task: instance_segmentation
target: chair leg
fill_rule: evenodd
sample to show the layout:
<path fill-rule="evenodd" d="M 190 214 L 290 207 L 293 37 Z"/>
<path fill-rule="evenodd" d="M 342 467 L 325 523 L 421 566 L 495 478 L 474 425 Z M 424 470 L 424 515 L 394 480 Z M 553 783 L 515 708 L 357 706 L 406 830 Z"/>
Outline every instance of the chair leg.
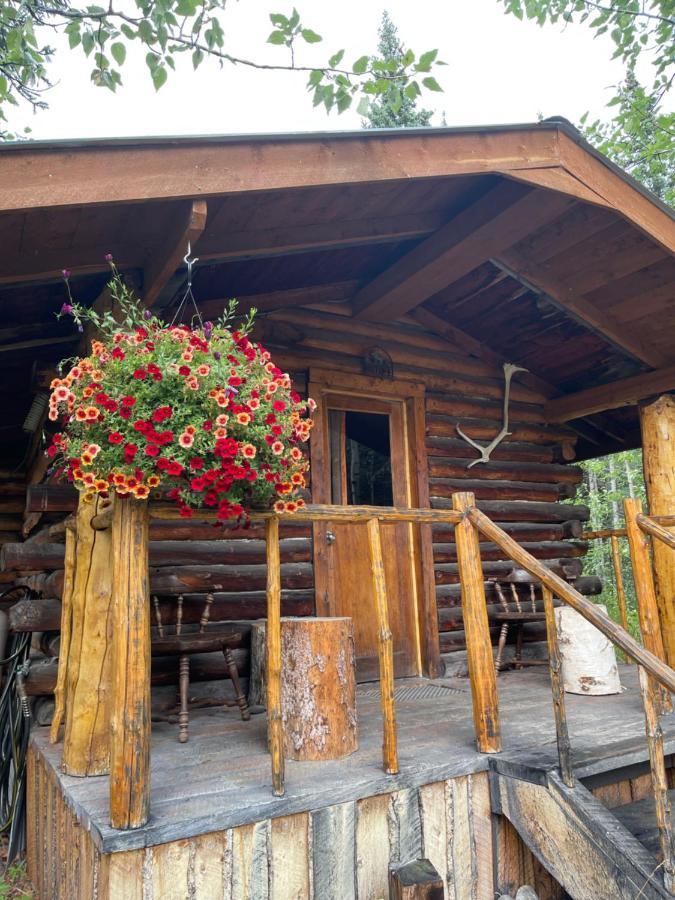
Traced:
<path fill-rule="evenodd" d="M 495 668 L 497 673 L 500 672 L 502 665 L 502 658 L 508 634 L 508 622 L 503 622 L 500 632 L 497 653 L 495 661 Z"/>
<path fill-rule="evenodd" d="M 189 714 L 188 707 L 189 677 L 190 663 L 188 655 L 181 655 L 179 663 L 179 678 L 180 708 L 178 720 L 179 730 L 179 742 L 184 743 L 188 741 L 188 730 Z"/>
<path fill-rule="evenodd" d="M 518 622 L 517 627 L 515 652 L 514 661 L 517 668 L 522 668 L 522 654 L 523 648 L 524 626 L 523 622 Z"/>
<path fill-rule="evenodd" d="M 241 712 L 241 716 L 244 721 L 248 721 L 251 717 L 246 698 L 241 687 L 237 665 L 231 650 L 228 646 L 224 646 L 223 651 L 235 692 L 237 703 Z"/>

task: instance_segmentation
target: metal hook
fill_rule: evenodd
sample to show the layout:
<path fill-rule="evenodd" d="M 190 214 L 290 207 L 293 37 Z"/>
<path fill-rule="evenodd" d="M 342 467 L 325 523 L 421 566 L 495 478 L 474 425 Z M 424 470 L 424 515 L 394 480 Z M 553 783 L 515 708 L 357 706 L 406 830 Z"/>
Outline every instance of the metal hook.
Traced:
<path fill-rule="evenodd" d="M 188 240 L 186 255 L 182 258 L 187 268 L 187 287 L 191 289 L 192 283 L 192 273 L 193 267 L 199 260 L 199 258 L 190 259 L 191 249 L 191 244 Z"/>

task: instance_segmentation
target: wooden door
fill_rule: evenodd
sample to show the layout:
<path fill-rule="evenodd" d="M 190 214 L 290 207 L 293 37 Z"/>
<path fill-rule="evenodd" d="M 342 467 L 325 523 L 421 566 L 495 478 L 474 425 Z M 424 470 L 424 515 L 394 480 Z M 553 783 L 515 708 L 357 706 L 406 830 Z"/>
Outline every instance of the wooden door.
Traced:
<path fill-rule="evenodd" d="M 347 393 L 314 383 L 310 391 L 318 403 L 318 428 L 312 439 L 312 497 L 315 502 L 356 505 L 411 507 L 417 500 L 410 471 L 409 428 L 404 400 Z M 354 624 L 358 681 L 377 679 L 377 631 L 365 523 L 316 523 L 314 531 L 317 614 L 351 616 Z M 399 677 L 418 674 L 420 670 L 417 630 L 417 608 L 419 589 L 418 541 L 414 526 L 404 523 L 385 523 L 381 528 L 390 622 L 394 643 L 395 675 Z"/>

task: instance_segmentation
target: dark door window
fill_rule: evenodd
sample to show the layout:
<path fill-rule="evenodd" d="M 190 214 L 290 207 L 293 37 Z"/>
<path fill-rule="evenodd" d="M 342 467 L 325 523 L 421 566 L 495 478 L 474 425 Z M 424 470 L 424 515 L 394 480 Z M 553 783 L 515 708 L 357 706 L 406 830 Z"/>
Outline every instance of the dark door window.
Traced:
<path fill-rule="evenodd" d="M 386 414 L 331 409 L 329 413 L 332 503 L 346 505 L 393 506 L 393 497 L 390 430 L 390 416 Z"/>

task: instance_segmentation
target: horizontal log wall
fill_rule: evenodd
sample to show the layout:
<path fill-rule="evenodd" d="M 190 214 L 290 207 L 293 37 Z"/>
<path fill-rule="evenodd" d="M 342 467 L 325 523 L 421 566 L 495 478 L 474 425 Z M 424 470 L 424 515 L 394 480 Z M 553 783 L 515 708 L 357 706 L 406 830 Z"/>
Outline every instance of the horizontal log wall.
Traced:
<path fill-rule="evenodd" d="M 368 900 L 388 896 L 388 869 L 400 862 L 426 856 L 444 879 L 447 897 L 481 900 L 494 896 L 495 864 L 488 780 L 486 772 L 270 820 L 132 851 L 101 855 L 89 833 L 66 804 L 50 769 L 32 747 L 28 757 L 28 820 L 27 849 L 29 874 L 40 897 L 62 900 L 97 896 L 98 900 L 212 900 L 286 900 L 291 897 L 313 900 Z"/>
<path fill-rule="evenodd" d="M 544 397 L 516 375 L 511 385 L 510 435 L 496 448 L 489 463 L 466 468 L 478 454 L 457 433 L 458 423 L 472 438 L 487 442 L 500 430 L 504 381 L 500 367 L 469 355 L 409 320 L 396 325 L 375 325 L 346 318 L 328 307 L 274 313 L 259 322 L 259 335 L 283 367 L 294 373 L 295 386 L 304 393 L 308 371 L 314 366 L 340 374 L 363 373 L 363 358 L 374 345 L 387 351 L 393 360 L 395 378 L 413 380 L 426 388 L 426 442 L 431 506 L 440 509 L 450 508 L 453 491 L 473 490 L 479 506 L 534 555 L 567 577 L 578 578 L 586 544 L 579 541 L 588 509 L 568 504 L 582 476 L 578 468 L 563 464 L 576 437 L 568 428 L 547 426 L 543 413 Z M 216 594 L 210 620 L 255 619 L 265 615 L 265 559 L 262 527 L 228 530 L 228 541 L 222 541 L 222 530 L 209 523 L 156 521 L 150 523 L 150 590 L 160 596 L 163 621 L 173 622 L 176 594 L 185 594 L 184 621 L 192 624 L 199 619 L 206 591 Z M 45 529 L 23 544 L 6 543 L 2 549 L 2 576 L 17 579 L 51 599 L 61 598 L 63 539 Z M 434 571 L 442 652 L 465 648 L 453 528 L 433 526 Z M 310 615 L 315 611 L 310 530 L 306 523 L 281 526 L 283 615 Z M 493 544 L 481 544 L 486 579 L 503 578 L 514 567 Z M 589 593 L 598 593 L 597 579 L 579 579 L 578 586 Z M 543 630 L 537 625 L 526 628 L 526 640 L 541 640 Z M 493 584 L 486 585 L 490 613 L 496 609 Z M 65 488 L 60 509 L 72 502 Z M 54 610 L 45 610 L 45 617 L 53 626 Z"/>

